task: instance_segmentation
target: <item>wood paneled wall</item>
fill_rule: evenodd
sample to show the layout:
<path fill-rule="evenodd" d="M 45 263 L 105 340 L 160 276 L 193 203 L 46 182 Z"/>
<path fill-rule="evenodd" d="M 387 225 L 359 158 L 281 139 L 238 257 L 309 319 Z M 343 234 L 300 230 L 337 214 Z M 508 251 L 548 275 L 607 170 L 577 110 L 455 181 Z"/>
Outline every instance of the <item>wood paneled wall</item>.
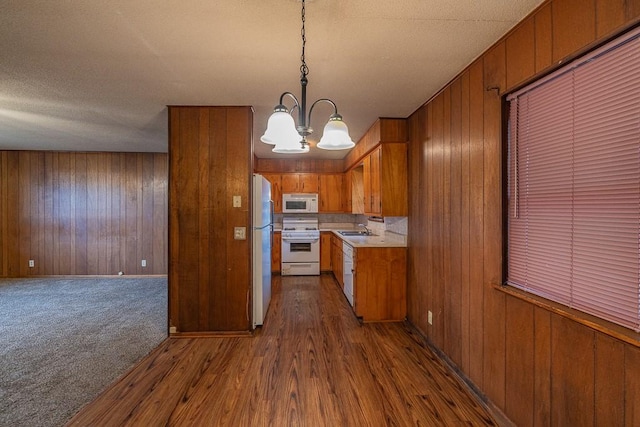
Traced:
<path fill-rule="evenodd" d="M 170 170 L 169 193 L 170 206 L 169 237 L 170 244 L 169 255 L 170 264 L 169 275 L 170 325 L 176 327 L 178 333 L 231 331 L 248 331 L 250 327 L 249 310 L 249 296 L 251 281 L 251 240 L 252 236 L 250 219 L 251 207 L 251 134 L 253 115 L 251 107 L 173 107 L 169 108 L 169 146 Z M 234 239 L 234 227 L 244 227 L 247 237 L 241 241 Z M 233 196 L 240 196 L 241 206 L 233 207 Z"/>
<path fill-rule="evenodd" d="M 640 349 L 494 288 L 502 280 L 503 254 L 501 157 L 502 153 L 502 95 L 602 41 L 639 20 L 640 0 L 552 0 L 544 4 L 477 60 L 409 119 L 410 139 L 410 194 L 408 276 L 408 318 L 441 350 L 518 426 L 547 425 L 640 425 Z M 433 326 L 428 323 L 428 310 L 433 312 Z"/>
<path fill-rule="evenodd" d="M 11 151 L 1 151 L 0 156 L 0 277 L 19 277 L 43 275 L 114 275 L 121 271 L 125 274 L 167 274 L 167 182 L 168 166 L 166 154 L 139 153 L 98 153 Z M 34 268 L 28 267 L 28 260 L 35 260 Z M 143 258 L 148 266 L 140 266 Z"/>
<path fill-rule="evenodd" d="M 265 158 L 261 159 L 257 158 L 254 161 L 254 172 L 261 173 L 342 173 L 344 170 L 342 160 L 329 160 L 307 159 L 279 159 Z"/>

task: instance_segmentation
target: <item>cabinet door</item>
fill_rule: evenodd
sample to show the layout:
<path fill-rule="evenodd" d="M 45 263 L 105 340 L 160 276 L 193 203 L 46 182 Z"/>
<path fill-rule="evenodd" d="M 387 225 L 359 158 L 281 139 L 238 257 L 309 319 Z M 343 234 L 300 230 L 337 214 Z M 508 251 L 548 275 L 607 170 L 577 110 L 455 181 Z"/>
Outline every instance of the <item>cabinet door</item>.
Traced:
<path fill-rule="evenodd" d="M 331 243 L 332 233 L 330 232 L 321 232 L 320 251 L 320 271 L 331 271 L 331 257 L 332 241 Z"/>
<path fill-rule="evenodd" d="M 278 213 L 282 213 L 282 192 L 281 188 L 282 184 L 281 174 L 262 174 L 271 184 L 271 197 L 274 203 L 274 212 Z"/>
<path fill-rule="evenodd" d="M 370 181 L 371 209 L 370 213 L 376 215 L 380 215 L 382 212 L 381 187 L 381 159 L 382 151 L 381 147 L 372 152 L 370 155 Z"/>
<path fill-rule="evenodd" d="M 331 237 L 331 249 L 332 269 L 334 276 L 342 289 L 343 285 L 343 259 L 342 240 L 333 234 Z"/>
<path fill-rule="evenodd" d="M 371 177 L 371 158 L 372 157 L 368 156 L 363 159 L 362 167 L 363 175 L 362 179 L 363 199 L 364 200 L 363 207 L 363 213 L 371 213 L 372 200 Z"/>
<path fill-rule="evenodd" d="M 354 268 L 354 312 L 365 321 L 398 321 L 406 318 L 406 248 L 361 248 L 354 248 L 353 258 Z"/>
<path fill-rule="evenodd" d="M 293 173 L 291 174 L 282 174 L 282 193 L 318 193 L 319 189 L 318 174 L 308 173 Z"/>
<path fill-rule="evenodd" d="M 281 193 L 296 193 L 301 192 L 299 188 L 299 183 L 298 174 L 281 174 Z"/>
<path fill-rule="evenodd" d="M 300 192 L 305 193 L 319 193 L 319 183 L 318 174 L 299 174 L 299 184 Z"/>
<path fill-rule="evenodd" d="M 332 235 L 331 236 L 330 240 L 331 246 L 331 255 L 330 253 L 331 259 L 331 270 L 334 274 L 334 277 L 336 274 L 336 268 L 337 262 L 336 264 L 337 257 L 336 240 L 336 236 Z"/>
<path fill-rule="evenodd" d="M 343 174 L 322 174 L 319 179 L 320 183 L 319 196 L 319 212 L 343 212 L 342 192 L 343 188 Z"/>
<path fill-rule="evenodd" d="M 403 143 L 391 143 L 382 145 L 382 153 L 380 156 L 380 174 L 381 178 L 380 185 L 381 190 L 380 201 L 381 205 L 380 216 L 407 216 L 408 212 L 407 165 L 407 145 Z"/>
<path fill-rule="evenodd" d="M 271 262 L 271 267 L 272 273 L 279 273 L 281 270 L 281 232 L 274 232 L 273 235 L 272 245 Z"/>
<path fill-rule="evenodd" d="M 362 164 L 350 170 L 351 180 L 351 201 L 349 213 L 358 214 L 364 214 L 365 210 L 364 178 L 364 168 Z"/>
<path fill-rule="evenodd" d="M 381 182 L 381 156 L 380 158 L 381 149 L 379 148 L 375 150 L 363 160 L 363 179 L 364 201 L 364 213 L 370 215 L 381 215 L 381 190 L 380 186 Z"/>
<path fill-rule="evenodd" d="M 336 262 L 337 264 L 336 268 L 337 272 L 336 277 L 341 289 L 345 288 L 344 287 L 344 266 L 343 264 L 344 258 L 342 246 L 342 242 L 339 238 L 338 241 L 337 253 Z"/>
<path fill-rule="evenodd" d="M 350 170 L 344 174 L 343 179 L 343 184 L 342 207 L 342 212 L 349 213 L 353 212 L 352 205 L 353 207 L 352 194 L 352 180 L 353 172 L 354 171 Z"/>

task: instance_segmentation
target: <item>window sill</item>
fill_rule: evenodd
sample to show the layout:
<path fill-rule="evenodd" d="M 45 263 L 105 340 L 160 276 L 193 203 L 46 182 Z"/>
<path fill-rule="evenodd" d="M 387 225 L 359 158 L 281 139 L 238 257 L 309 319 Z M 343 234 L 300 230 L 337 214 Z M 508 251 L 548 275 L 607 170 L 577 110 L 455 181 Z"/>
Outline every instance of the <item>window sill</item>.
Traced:
<path fill-rule="evenodd" d="M 569 319 L 634 346 L 640 348 L 640 334 L 629 329 L 586 313 L 573 309 L 552 301 L 507 285 L 494 285 L 492 286 L 497 290 L 511 296 L 530 303 L 537 306 Z"/>

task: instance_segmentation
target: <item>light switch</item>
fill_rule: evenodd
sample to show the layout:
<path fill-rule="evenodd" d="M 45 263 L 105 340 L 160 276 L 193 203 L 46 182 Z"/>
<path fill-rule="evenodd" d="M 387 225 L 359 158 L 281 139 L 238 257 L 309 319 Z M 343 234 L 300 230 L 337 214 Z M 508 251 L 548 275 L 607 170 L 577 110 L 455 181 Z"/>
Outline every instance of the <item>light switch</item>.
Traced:
<path fill-rule="evenodd" d="M 246 227 L 234 227 L 234 239 L 237 240 L 245 240 L 246 238 Z"/>
<path fill-rule="evenodd" d="M 233 207 L 241 207 L 241 196 L 237 195 L 234 195 L 233 198 Z"/>

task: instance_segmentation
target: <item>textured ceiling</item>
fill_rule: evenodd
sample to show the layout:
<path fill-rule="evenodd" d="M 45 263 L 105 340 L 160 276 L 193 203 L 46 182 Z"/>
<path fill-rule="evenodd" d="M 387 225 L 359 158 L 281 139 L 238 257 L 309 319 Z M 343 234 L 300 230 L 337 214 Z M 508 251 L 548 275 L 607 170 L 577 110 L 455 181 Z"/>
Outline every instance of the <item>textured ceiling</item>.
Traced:
<path fill-rule="evenodd" d="M 300 0 L 196 0 L 174 1 L 150 0 L 0 0 L 0 149 L 167 152 L 167 105 L 253 105 L 255 150 L 257 157 L 280 157 L 259 141 L 269 115 L 284 90 L 300 96 Z M 541 0 L 306 0 L 306 57 L 309 68 L 308 103 L 320 98 L 332 98 L 347 123 L 353 140 L 357 141 L 377 117 L 407 117 L 540 3 Z M 331 110 L 327 104 L 319 104 L 314 111 L 311 124 L 317 131 L 310 140 L 316 141 Z M 342 158 L 347 152 L 329 152 L 312 147 L 311 154 L 297 155 L 312 158 Z"/>

